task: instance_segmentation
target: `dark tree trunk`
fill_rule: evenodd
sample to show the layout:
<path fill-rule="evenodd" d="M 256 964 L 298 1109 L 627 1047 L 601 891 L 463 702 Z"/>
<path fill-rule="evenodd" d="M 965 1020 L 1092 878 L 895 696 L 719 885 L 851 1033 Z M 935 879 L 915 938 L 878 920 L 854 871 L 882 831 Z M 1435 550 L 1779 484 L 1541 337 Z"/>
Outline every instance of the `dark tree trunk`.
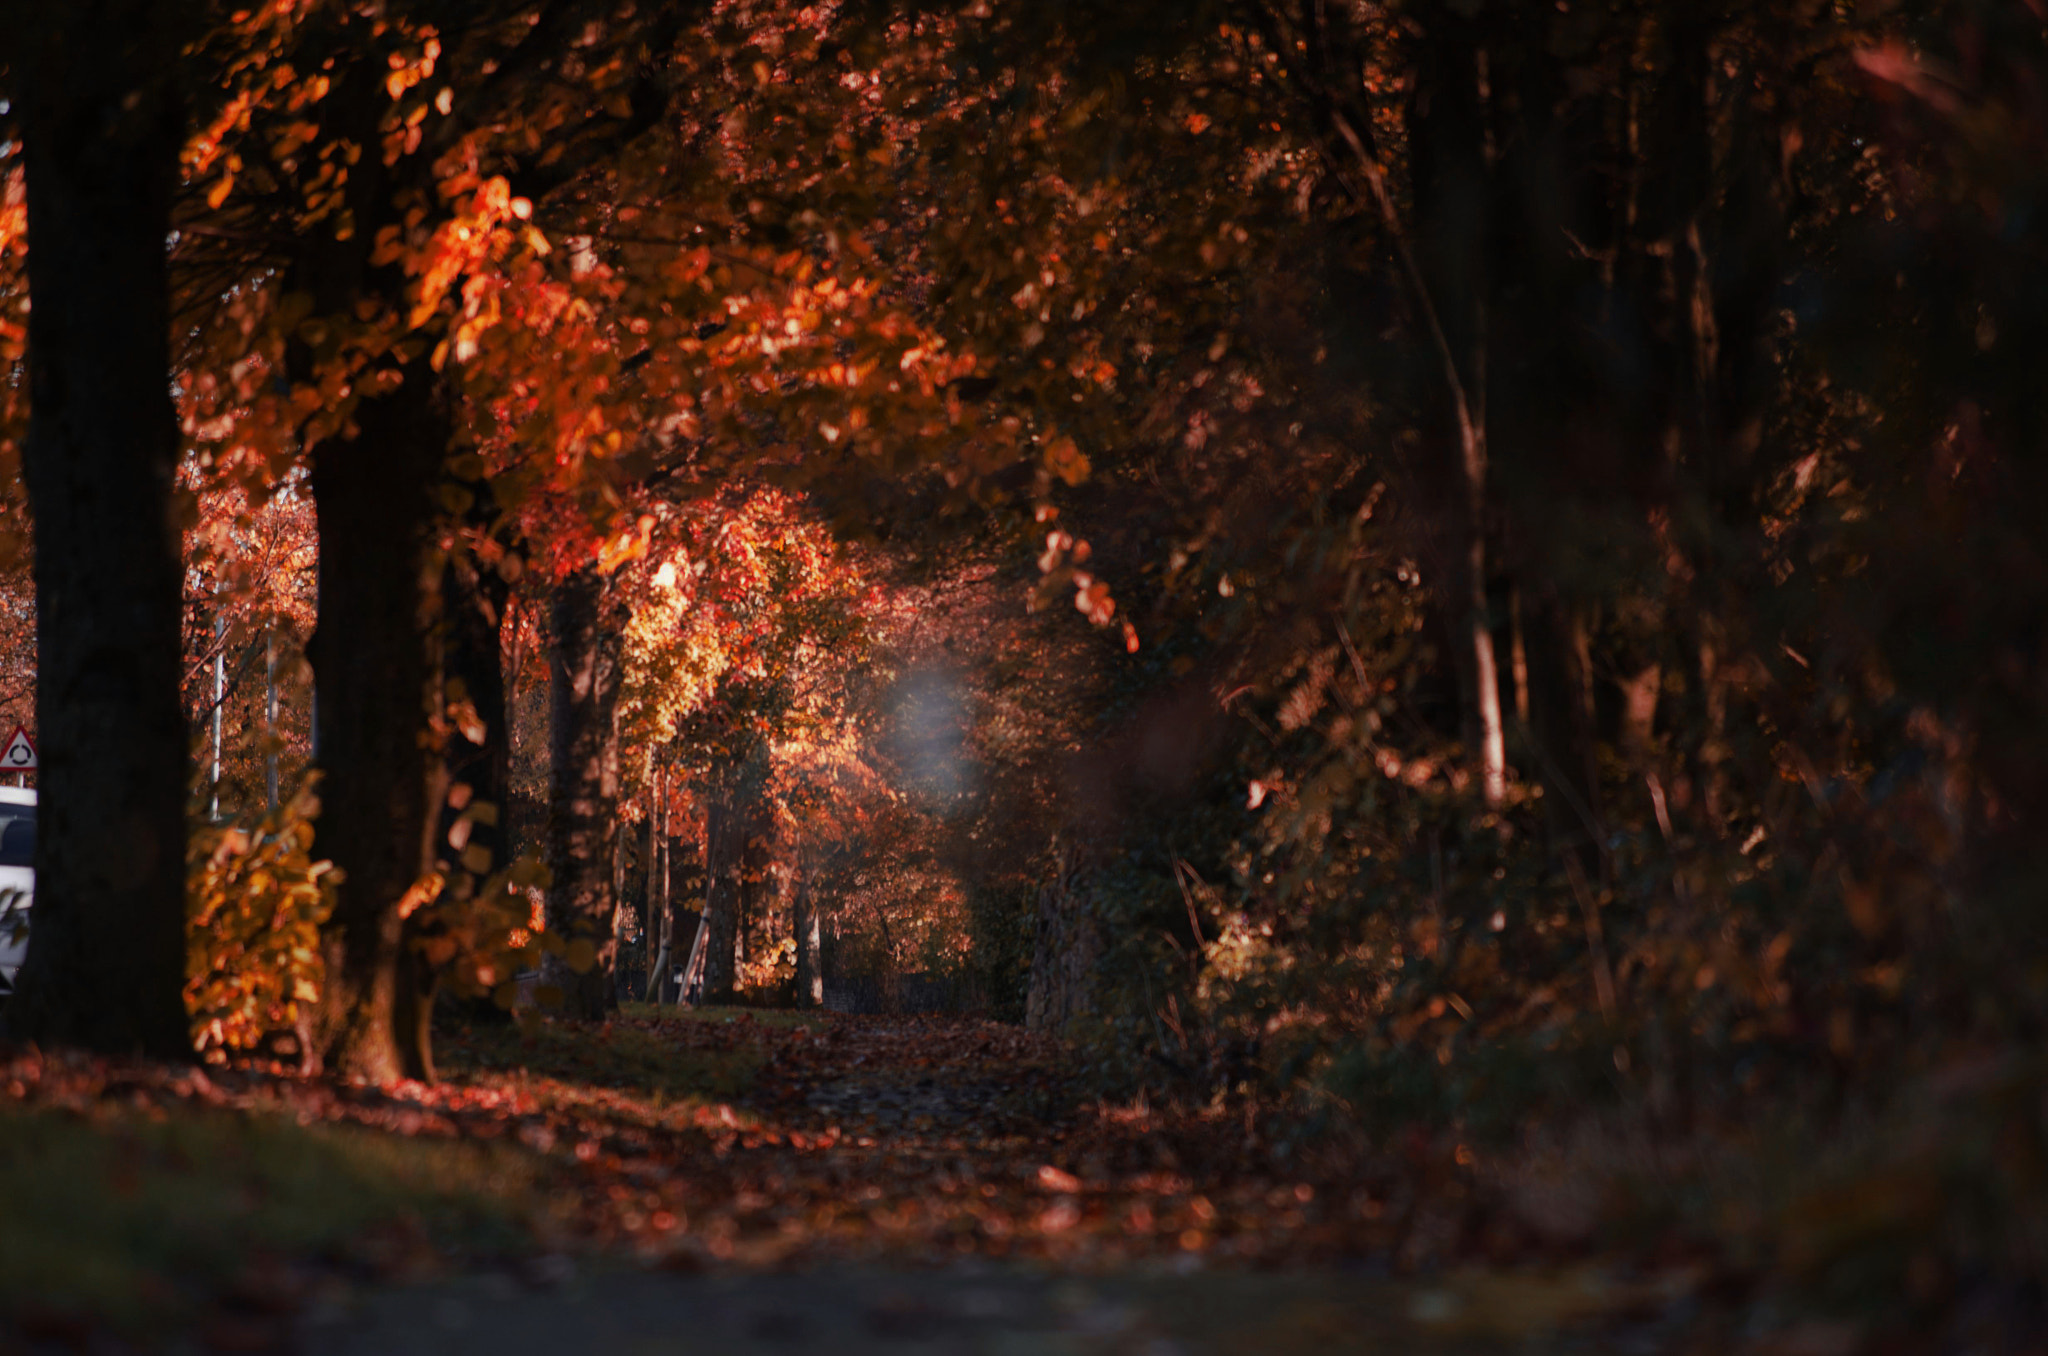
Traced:
<path fill-rule="evenodd" d="M 706 807 L 704 924 L 708 935 L 702 966 L 704 1002 L 729 1003 L 734 993 L 736 928 L 738 905 L 738 877 L 740 869 L 739 835 L 741 815 L 720 795 L 713 795 Z M 678 948 L 688 945 L 687 937 L 678 936 Z M 686 921 L 682 933 L 690 931 Z"/>
<path fill-rule="evenodd" d="M 1485 58 L 1478 22 L 1442 13 L 1420 46 L 1415 94 L 1416 134 L 1412 154 L 1419 289 L 1437 324 L 1442 374 L 1451 398 L 1434 419 L 1432 462 L 1455 469 L 1458 543 L 1444 596 L 1448 626 L 1458 643 L 1460 676 L 1487 803 L 1499 804 L 1505 792 L 1505 743 L 1499 672 L 1488 605 L 1489 405 L 1489 332 L 1492 249 L 1492 144 L 1486 130 Z"/>
<path fill-rule="evenodd" d="M 770 869 L 772 845 L 769 835 L 769 820 L 764 803 L 756 798 L 750 802 L 746 816 L 737 824 L 738 854 L 735 888 L 734 939 L 735 973 L 739 962 L 748 960 L 748 938 L 750 930 L 767 918 L 773 905 L 773 883 Z"/>
<path fill-rule="evenodd" d="M 1055 877 L 1041 889 L 1037 905 L 1034 945 L 1026 1007 L 1026 1026 L 1033 1031 L 1059 1032 L 1075 1018 L 1095 1011 L 1097 982 L 1096 967 L 1102 951 L 1101 925 L 1096 915 L 1093 893 L 1092 852 L 1080 839 L 1070 839 L 1054 845 Z"/>
<path fill-rule="evenodd" d="M 612 995 L 609 1007 L 615 1009 L 630 999 L 630 976 L 625 962 L 628 922 L 632 914 L 627 880 L 632 836 L 615 828 L 612 847 L 612 894 L 613 902 L 612 935 L 613 942 Z"/>
<path fill-rule="evenodd" d="M 1547 834 L 1554 853 L 1575 855 L 1584 874 L 1606 879 L 1606 841 L 1596 746 L 1597 731 L 1585 624 L 1562 603 L 1553 588 L 1525 595 L 1531 718 L 1528 734 L 1546 793 L 1543 804 Z"/>
<path fill-rule="evenodd" d="M 357 406 L 357 435 L 320 443 L 313 458 L 312 484 L 319 534 L 319 624 L 308 650 L 317 677 L 316 760 L 324 774 L 316 847 L 345 873 L 327 930 L 327 990 L 323 997 L 322 1046 L 329 1069 L 382 1084 L 400 1077 L 431 1077 L 431 1061 L 425 1044 L 427 996 L 419 993 L 417 969 L 405 961 L 401 904 L 434 866 L 446 776 L 439 751 L 422 742 L 438 687 L 438 594 L 429 562 L 435 518 L 430 497 L 448 447 L 451 425 L 425 360 L 414 360 L 396 390 Z"/>
<path fill-rule="evenodd" d="M 613 839 L 617 829 L 618 768 L 615 712 L 621 677 L 619 630 L 606 614 L 606 581 L 593 565 L 583 566 L 555 586 L 552 603 L 551 789 L 548 828 L 548 863 L 552 877 L 547 904 L 548 928 L 573 947 L 587 942 L 596 961 L 578 975 L 559 963 L 553 966 L 569 1015 L 599 1021 L 616 1002 L 612 974 L 615 964 L 611 875 Z"/>
<path fill-rule="evenodd" d="M 346 424 L 323 437 L 308 437 L 319 544 L 317 626 L 306 651 L 316 678 L 313 760 L 323 775 L 315 850 L 345 873 L 322 939 L 327 971 L 314 1038 L 324 1066 L 342 1076 L 380 1083 L 432 1074 L 426 1039 L 431 1002 L 422 971 L 405 957 L 405 903 L 434 867 L 445 781 L 441 747 L 424 733 L 440 728 L 440 594 L 432 494 L 443 476 L 453 428 L 437 375 L 426 358 L 388 356 L 352 384 L 361 395 Z M 356 229 L 345 238 L 323 229 L 300 236 L 285 286 L 310 298 L 314 317 L 346 315 L 365 298 L 401 299 L 409 282 L 395 265 L 372 266 L 369 255 L 380 225 L 392 216 L 396 171 L 377 156 L 363 156 L 344 189 Z M 370 145 L 389 100 L 374 72 L 359 68 L 340 79 L 327 101 L 334 130 Z M 318 357 L 302 339 L 288 350 L 294 381 L 317 381 Z"/>
<path fill-rule="evenodd" d="M 501 870 L 512 857 L 509 820 L 510 764 L 508 696 L 504 670 L 501 629 L 511 588 L 500 572 L 466 552 L 451 553 L 441 576 L 443 692 L 455 726 L 448 733 L 444 759 L 450 788 L 466 784 L 470 801 L 493 805 L 495 813 L 472 817 L 464 848 L 479 847 L 490 858 L 486 870 Z M 453 865 L 461 860 L 447 836 L 461 813 L 450 801 L 441 814 L 439 850 Z M 472 485 L 461 488 L 477 496 L 471 516 L 487 521 L 494 511 L 487 486 Z M 471 855 L 471 862 L 482 865 L 482 855 Z"/>
<path fill-rule="evenodd" d="M 668 843 L 666 833 L 665 779 L 657 767 L 652 776 L 653 783 L 645 824 L 645 860 L 646 880 L 644 921 L 650 969 L 645 994 L 646 1001 L 657 1004 L 671 1001 L 666 989 L 672 967 L 673 929 L 669 906 Z"/>
<path fill-rule="evenodd" d="M 470 552 L 458 550 L 450 553 L 441 573 L 440 658 L 441 706 L 448 715 L 441 737 L 447 790 L 441 801 L 434 848 L 450 893 L 464 897 L 476 891 L 490 874 L 506 867 L 514 854 L 510 798 L 509 696 L 503 660 L 502 629 L 510 599 L 510 585 L 499 571 Z M 471 524 L 488 532 L 498 512 L 487 483 L 460 484 L 460 493 L 473 496 L 468 514 Z M 455 999 L 456 1010 L 470 1023 L 503 1023 L 512 1015 L 486 995 Z M 423 975 L 419 996 L 430 996 L 439 977 L 430 972 Z M 417 1020 L 431 1022 L 432 1002 L 418 1004 Z"/>
<path fill-rule="evenodd" d="M 35 523 L 38 662 L 39 811 L 34 932 L 7 1021 L 17 1036 L 104 1051 L 189 1059 L 192 1050 L 184 1006 L 184 811 L 187 745 L 180 700 L 181 560 L 170 500 L 179 442 L 171 399 L 166 243 L 184 124 L 168 73 L 178 47 L 165 6 L 137 0 L 54 5 L 17 50 L 24 105 L 31 309 L 27 358 L 32 410 L 24 467 Z"/>

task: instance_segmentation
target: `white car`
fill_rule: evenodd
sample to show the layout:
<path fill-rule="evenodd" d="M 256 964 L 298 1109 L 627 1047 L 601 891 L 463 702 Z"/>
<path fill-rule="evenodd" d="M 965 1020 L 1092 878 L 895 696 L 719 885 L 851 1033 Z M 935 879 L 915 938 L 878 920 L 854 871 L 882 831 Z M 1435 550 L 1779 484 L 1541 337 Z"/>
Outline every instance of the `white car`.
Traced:
<path fill-rule="evenodd" d="M 10 995 L 27 948 L 30 906 L 33 898 L 37 791 L 26 789 L 0 786 L 0 1000 Z"/>

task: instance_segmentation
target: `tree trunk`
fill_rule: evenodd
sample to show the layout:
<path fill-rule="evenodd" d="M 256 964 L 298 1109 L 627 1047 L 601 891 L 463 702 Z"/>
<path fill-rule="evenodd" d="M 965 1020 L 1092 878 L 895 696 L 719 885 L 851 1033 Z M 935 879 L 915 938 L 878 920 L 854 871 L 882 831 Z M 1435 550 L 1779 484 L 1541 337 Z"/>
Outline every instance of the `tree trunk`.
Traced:
<path fill-rule="evenodd" d="M 631 835 L 614 828 L 612 849 L 612 896 L 613 902 L 612 931 L 614 960 L 612 970 L 612 997 L 608 1005 L 613 1010 L 631 999 L 629 971 L 624 961 L 629 921 L 632 915 L 627 877 L 632 839 Z"/>
<path fill-rule="evenodd" d="M 823 1004 L 821 958 L 821 922 L 816 896 L 809 880 L 799 878 L 794 885 L 793 927 L 797 945 L 796 968 L 796 993 L 799 1006 L 817 1007 Z"/>
<path fill-rule="evenodd" d="M 140 0 L 100 0 L 53 7 L 18 48 L 14 74 L 23 87 L 31 309 L 27 356 L 32 412 L 24 467 L 34 518 L 38 659 L 36 708 L 41 750 L 34 932 L 6 1021 L 16 1036 L 104 1051 L 189 1059 L 192 1049 L 184 1006 L 184 810 L 187 746 L 180 700 L 181 561 L 170 502 L 179 442 L 171 398 L 166 243 L 184 124 L 169 76 L 178 43 L 163 6 Z"/>
<path fill-rule="evenodd" d="M 512 857 L 509 833 L 510 757 L 508 694 L 503 660 L 502 627 L 511 587 L 501 574 L 465 551 L 451 552 L 441 574 L 443 696 L 455 727 L 448 734 L 444 758 L 450 788 L 466 784 L 470 802 L 489 803 L 497 813 L 471 819 L 463 850 L 456 850 L 448 836 L 461 812 L 451 801 L 443 807 L 438 850 L 454 866 L 469 847 L 483 850 L 469 859 L 489 872 L 503 868 Z M 463 488 L 478 496 L 472 517 L 486 520 L 491 513 L 488 486 L 474 485 Z"/>
<path fill-rule="evenodd" d="M 1489 315 L 1493 143 L 1487 128 L 1486 58 L 1476 21 L 1442 13 L 1420 47 L 1414 98 L 1413 196 L 1415 202 L 1416 286 L 1433 326 L 1448 400 L 1458 516 L 1455 576 L 1446 605 L 1469 675 L 1470 722 L 1477 742 L 1483 793 L 1489 804 L 1498 804 L 1505 795 L 1506 761 L 1499 672 L 1487 598 Z"/>
<path fill-rule="evenodd" d="M 1466 499 L 1465 536 L 1463 557 L 1465 633 L 1471 656 L 1483 795 L 1487 805 L 1499 805 L 1505 797 L 1506 757 L 1499 668 L 1493 636 L 1486 584 L 1486 537 L 1487 457 L 1484 425 L 1467 414 L 1460 431 L 1461 461 Z"/>
<path fill-rule="evenodd" d="M 664 780 L 660 769 L 655 767 L 650 776 L 651 787 L 645 822 L 644 858 L 646 879 L 643 920 L 650 966 L 644 999 L 651 1003 L 662 1003 L 666 998 L 663 987 L 669 963 L 672 932 L 668 915 Z"/>
<path fill-rule="evenodd" d="M 606 582 L 594 565 L 584 565 L 555 586 L 552 603 L 551 787 L 548 827 L 548 862 L 552 878 L 547 900 L 548 928 L 572 947 L 590 946 L 595 961 L 577 975 L 558 962 L 550 966 L 564 992 L 567 1013 L 588 1020 L 601 1020 L 615 1003 L 613 975 L 616 959 L 610 874 L 617 817 L 618 766 L 615 713 L 621 675 L 619 630 L 606 615 Z"/>
<path fill-rule="evenodd" d="M 328 966 L 320 1045 L 331 1070 L 378 1083 L 432 1074 L 417 974 L 404 959 L 402 905 L 434 868 L 446 776 L 440 752 L 420 737 L 438 711 L 438 572 L 429 569 L 435 515 L 429 499 L 451 436 L 450 420 L 426 361 L 409 363 L 396 390 L 358 405 L 355 436 L 326 439 L 315 451 L 311 478 L 320 540 L 318 567 L 319 623 L 308 649 L 318 683 L 315 737 L 318 763 L 324 774 L 316 848 L 344 872 L 324 940 Z"/>
<path fill-rule="evenodd" d="M 448 727 L 442 731 L 442 759 L 448 791 L 442 796 L 433 846 L 449 891 L 461 897 L 475 891 L 490 874 L 506 866 L 516 851 L 511 837 L 509 701 L 501 634 L 510 598 L 510 585 L 500 573 L 464 550 L 451 551 L 441 573 L 440 659 L 441 701 Z M 472 1024 L 509 1022 L 511 1014 L 485 995 L 454 1000 L 459 1013 Z M 475 496 L 470 513 L 471 523 L 487 527 L 496 513 L 487 484 L 475 483 L 461 487 Z M 420 1003 L 413 1025 L 431 1024 L 433 1003 Z M 426 971 L 417 996 L 430 999 L 433 971 Z"/>
<path fill-rule="evenodd" d="M 709 1004 L 730 1002 L 734 992 L 737 897 L 737 877 L 741 866 L 738 845 L 741 815 L 719 795 L 714 794 L 706 806 L 704 921 L 707 933 L 706 948 L 702 964 L 704 1001 Z M 679 933 L 678 947 L 687 940 Z"/>
<path fill-rule="evenodd" d="M 1606 833 L 1600 792 L 1596 724 L 1585 623 L 1549 588 L 1524 594 L 1532 712 L 1529 735 L 1546 792 L 1544 803 L 1546 830 L 1553 854 L 1578 856 L 1584 874 L 1606 880 Z"/>
<path fill-rule="evenodd" d="M 771 851 L 765 807 L 759 799 L 750 800 L 747 813 L 735 826 L 737 841 L 737 864 L 734 894 L 733 949 L 736 988 L 738 966 L 750 959 L 749 938 L 761 935 L 754 932 L 755 925 L 765 923 L 773 906 L 772 894 Z"/>
<path fill-rule="evenodd" d="M 440 569 L 434 559 L 436 512 L 431 496 L 443 475 L 453 428 L 437 375 L 425 357 L 389 355 L 352 383 L 360 397 L 347 422 L 324 436 L 307 435 L 319 541 L 317 626 L 305 650 L 315 672 L 314 760 L 323 775 L 315 850 L 342 870 L 336 906 L 323 931 L 326 982 L 315 1027 L 322 1062 L 334 1073 L 379 1083 L 430 1075 L 426 1012 L 432 998 L 418 988 L 419 968 L 406 963 L 403 918 L 433 871 L 445 782 L 441 749 L 427 732 L 440 728 Z M 285 288 L 310 297 L 313 317 L 345 316 L 367 297 L 401 303 L 409 283 L 396 264 L 373 266 L 369 259 L 378 228 L 394 214 L 395 169 L 370 154 L 353 166 L 344 191 L 355 232 L 313 231 L 298 237 Z M 371 146 L 390 100 L 375 73 L 357 69 L 339 79 L 327 100 L 335 130 Z M 287 349 L 294 382 L 317 382 L 319 357 L 301 336 Z"/>
<path fill-rule="evenodd" d="M 1101 932 L 1093 909 L 1092 875 L 1086 850 L 1078 841 L 1068 841 L 1057 845 L 1055 878 L 1041 890 L 1038 902 L 1034 946 L 1026 1008 L 1027 1029 L 1058 1033 L 1074 1018 L 1095 1010 L 1096 963 L 1101 951 Z"/>

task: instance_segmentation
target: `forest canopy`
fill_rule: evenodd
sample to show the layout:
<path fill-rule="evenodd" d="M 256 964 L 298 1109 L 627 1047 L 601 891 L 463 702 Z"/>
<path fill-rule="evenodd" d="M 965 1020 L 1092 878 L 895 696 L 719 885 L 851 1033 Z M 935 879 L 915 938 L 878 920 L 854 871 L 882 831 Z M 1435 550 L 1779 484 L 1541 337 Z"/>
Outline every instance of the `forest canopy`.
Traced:
<path fill-rule="evenodd" d="M 432 1078 L 434 1022 L 543 996 L 567 1020 L 687 990 L 717 1001 L 966 1006 L 1075 1039 L 1106 1088 L 1285 1110 L 1308 1138 L 1450 1122 L 1481 1136 L 1610 1107 L 1670 1135 L 1737 1126 L 1758 1113 L 1888 1116 L 1910 1080 L 1969 1068 L 1954 1115 L 2048 1146 L 2040 1114 L 2048 600 L 2041 361 L 2048 348 L 2048 37 L 2036 4 L 1605 0 L 1055 6 L 765 0 L 280 0 L 257 7 L 109 1 L 30 19 L 0 69 L 1 702 L 45 748 L 37 926 L 10 1021 L 25 1036 L 224 1059 L 262 1049 L 377 1082 Z M 2039 1233 L 1972 1220 L 1953 1225 L 1983 1266 L 2038 1266 Z M 2041 1206 L 2036 1159 L 1986 1151 L 1953 1170 Z M 102 52 L 85 10 L 124 34 Z"/>

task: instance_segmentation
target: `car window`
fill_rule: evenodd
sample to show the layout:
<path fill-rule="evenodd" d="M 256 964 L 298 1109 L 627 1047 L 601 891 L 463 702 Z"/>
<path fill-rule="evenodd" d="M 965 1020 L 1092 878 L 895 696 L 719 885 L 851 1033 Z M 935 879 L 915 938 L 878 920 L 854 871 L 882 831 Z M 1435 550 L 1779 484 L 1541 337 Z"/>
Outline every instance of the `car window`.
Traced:
<path fill-rule="evenodd" d="M 36 828 L 34 807 L 7 807 L 0 810 L 0 866 L 32 867 L 34 863 Z"/>

